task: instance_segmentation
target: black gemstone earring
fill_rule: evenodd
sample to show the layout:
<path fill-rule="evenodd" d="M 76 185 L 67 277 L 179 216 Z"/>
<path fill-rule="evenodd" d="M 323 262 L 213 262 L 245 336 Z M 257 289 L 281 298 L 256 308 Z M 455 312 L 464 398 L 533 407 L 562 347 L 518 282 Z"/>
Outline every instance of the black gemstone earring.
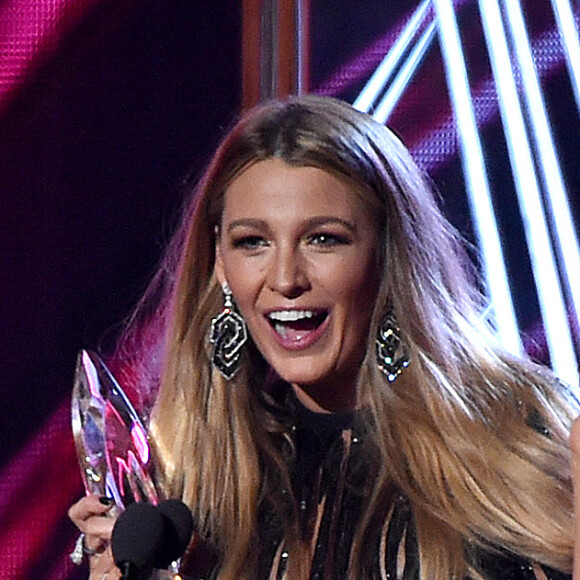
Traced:
<path fill-rule="evenodd" d="M 376 343 L 376 358 L 379 369 L 385 374 L 388 381 L 393 382 L 409 364 L 409 356 L 401 340 L 400 331 L 397 320 L 393 312 L 391 311 L 386 314 L 378 328 Z"/>
<path fill-rule="evenodd" d="M 247 329 L 243 317 L 237 312 L 230 289 L 226 282 L 223 287 L 224 297 L 224 308 L 221 313 L 212 319 L 209 340 L 213 347 L 211 359 L 212 363 L 221 374 L 228 380 L 232 379 L 240 367 L 241 361 L 242 349 L 247 340 Z"/>

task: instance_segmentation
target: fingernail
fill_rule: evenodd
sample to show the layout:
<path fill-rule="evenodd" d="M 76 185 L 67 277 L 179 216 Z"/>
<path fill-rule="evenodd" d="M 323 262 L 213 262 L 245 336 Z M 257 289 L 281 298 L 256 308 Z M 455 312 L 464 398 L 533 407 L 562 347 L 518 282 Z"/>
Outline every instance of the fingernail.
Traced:
<path fill-rule="evenodd" d="M 107 506 L 109 506 L 113 504 L 113 499 L 109 497 L 105 496 L 101 496 L 99 499 L 99 502 L 104 505 Z"/>

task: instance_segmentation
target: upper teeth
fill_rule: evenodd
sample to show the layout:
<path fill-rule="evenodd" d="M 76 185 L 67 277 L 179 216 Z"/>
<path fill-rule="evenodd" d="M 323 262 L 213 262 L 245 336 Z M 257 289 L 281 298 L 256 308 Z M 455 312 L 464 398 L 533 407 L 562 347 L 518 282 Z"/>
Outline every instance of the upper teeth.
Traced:
<path fill-rule="evenodd" d="M 294 321 L 299 320 L 305 318 L 312 318 L 317 314 L 313 311 L 309 310 L 284 310 L 272 312 L 268 314 L 269 318 L 274 320 L 286 322 L 287 321 Z"/>

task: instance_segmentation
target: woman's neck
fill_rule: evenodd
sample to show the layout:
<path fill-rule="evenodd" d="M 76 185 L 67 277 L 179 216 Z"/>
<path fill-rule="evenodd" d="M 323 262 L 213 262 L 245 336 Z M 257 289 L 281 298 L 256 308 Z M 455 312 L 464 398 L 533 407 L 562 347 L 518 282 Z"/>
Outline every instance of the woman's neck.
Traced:
<path fill-rule="evenodd" d="M 326 413 L 347 412 L 356 410 L 358 406 L 356 392 L 356 388 L 331 389 L 319 386 L 291 384 L 291 386 L 298 400 L 308 409 L 317 413 Z"/>

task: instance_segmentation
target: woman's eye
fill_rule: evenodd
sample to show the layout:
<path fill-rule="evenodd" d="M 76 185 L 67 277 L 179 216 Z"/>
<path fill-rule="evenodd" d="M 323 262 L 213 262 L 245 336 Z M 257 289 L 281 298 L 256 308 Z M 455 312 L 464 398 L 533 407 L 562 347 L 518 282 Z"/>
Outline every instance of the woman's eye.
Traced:
<path fill-rule="evenodd" d="M 260 236 L 244 236 L 233 240 L 232 244 L 234 248 L 247 249 L 255 249 L 266 245 L 267 243 L 265 239 Z"/>
<path fill-rule="evenodd" d="M 345 245 L 350 243 L 350 239 L 345 236 L 337 234 L 327 233 L 320 232 L 322 233 L 316 233 L 309 237 L 309 243 L 319 246 L 327 247 L 337 245 Z"/>

